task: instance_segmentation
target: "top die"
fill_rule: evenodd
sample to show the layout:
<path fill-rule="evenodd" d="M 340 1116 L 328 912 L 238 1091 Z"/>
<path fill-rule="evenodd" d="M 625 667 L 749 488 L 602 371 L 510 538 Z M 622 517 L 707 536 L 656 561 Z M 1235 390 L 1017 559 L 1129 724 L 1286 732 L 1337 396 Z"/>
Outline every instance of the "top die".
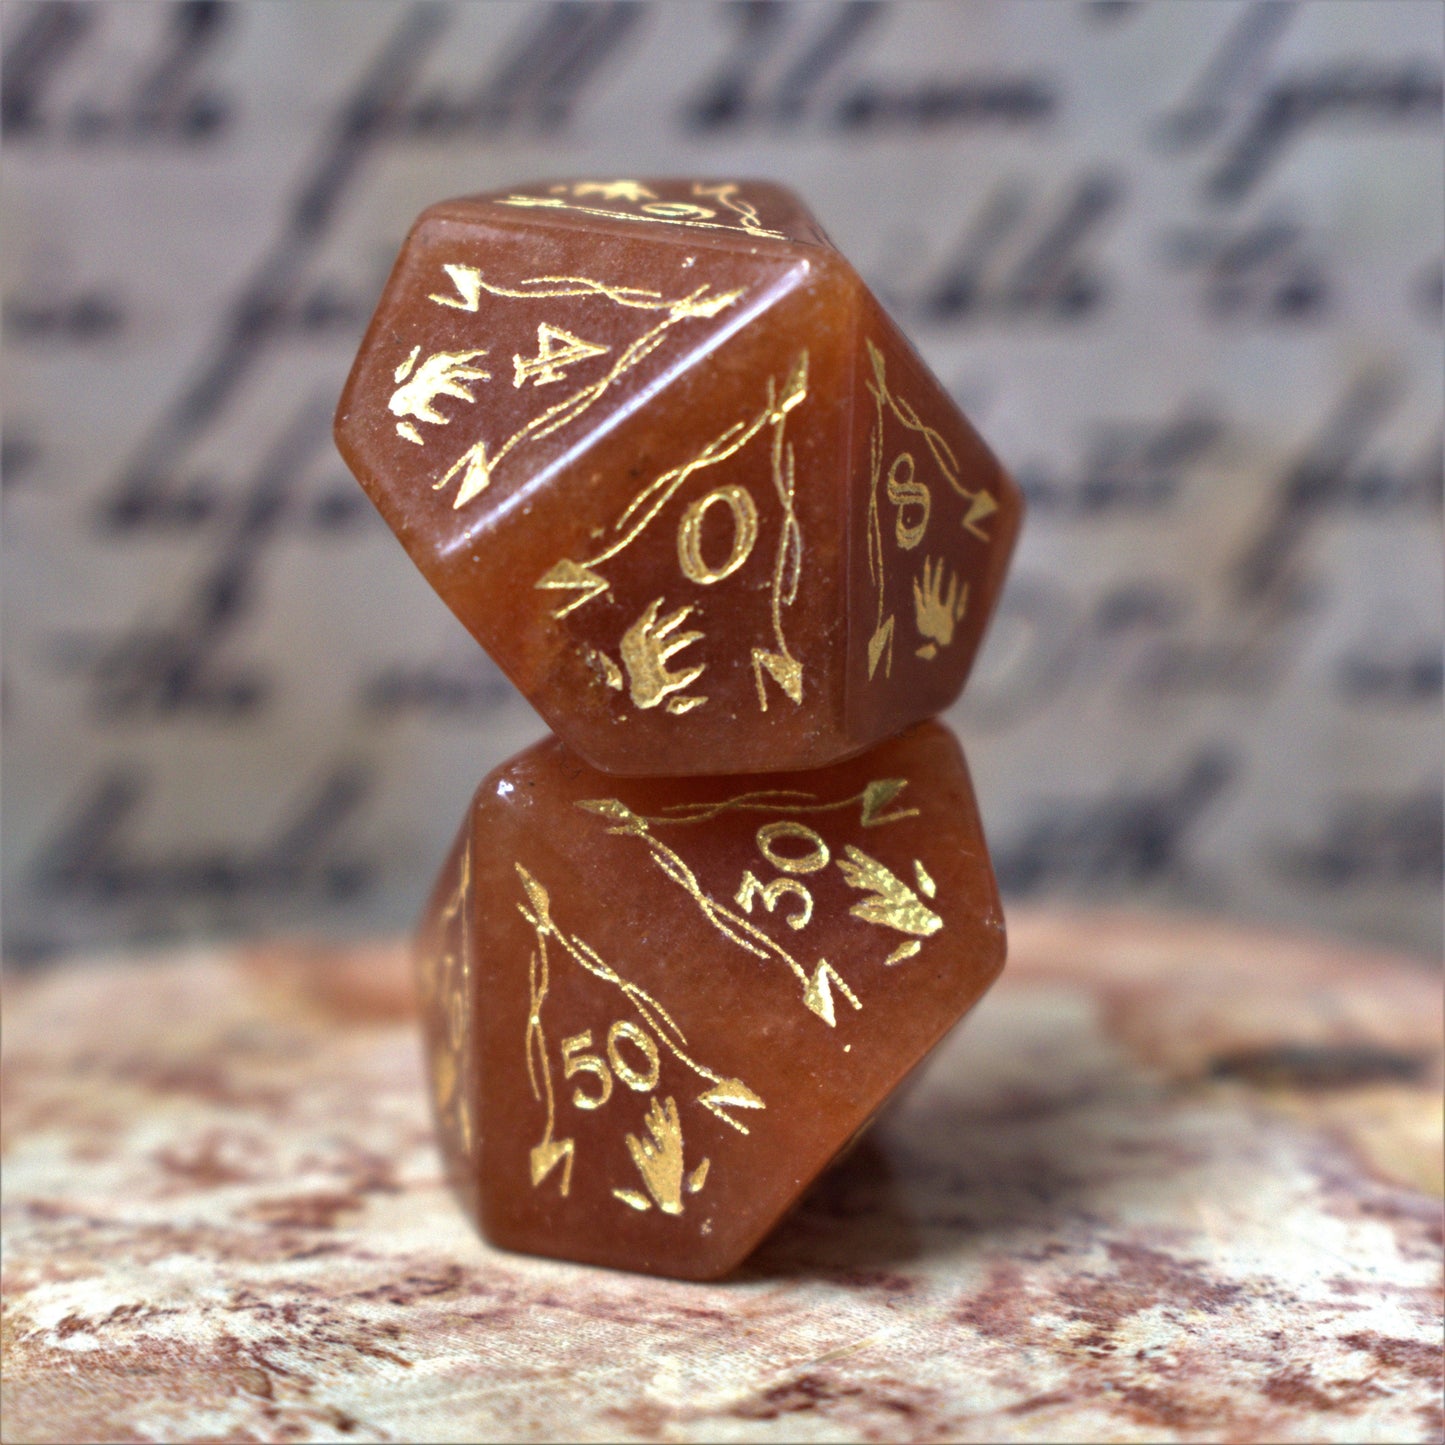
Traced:
<path fill-rule="evenodd" d="M 543 184 L 437 204 L 420 215 L 402 249 L 340 399 L 335 436 L 343 457 L 429 582 L 565 742 L 604 772 L 658 775 L 794 770 L 827 766 L 949 706 L 962 688 L 1000 589 L 1023 511 L 1017 487 L 822 230 L 791 193 L 766 182 L 586 180 Z"/>

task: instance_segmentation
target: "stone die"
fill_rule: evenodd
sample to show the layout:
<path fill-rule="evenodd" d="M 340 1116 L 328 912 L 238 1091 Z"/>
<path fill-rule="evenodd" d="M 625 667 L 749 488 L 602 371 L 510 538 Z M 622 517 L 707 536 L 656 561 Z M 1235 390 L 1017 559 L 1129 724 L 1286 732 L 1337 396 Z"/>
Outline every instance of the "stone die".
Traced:
<path fill-rule="evenodd" d="M 1020 518 L 1018 490 L 796 199 L 767 183 L 568 181 L 443 203 L 424 212 L 405 243 L 342 396 L 335 430 L 340 451 L 427 579 L 564 741 L 598 768 L 623 775 L 775 771 L 829 765 L 938 710 L 957 696 L 992 609 Z"/>
<path fill-rule="evenodd" d="M 419 941 L 419 979 L 433 1101 L 449 1174 L 471 1217 L 498 1247 L 683 1278 L 714 1278 L 736 1267 L 998 975 L 1006 950 L 1002 915 L 964 759 L 950 731 L 932 721 L 843 764 L 799 774 L 663 780 L 605 776 L 550 738 L 502 765 L 481 784 L 424 919 Z"/>

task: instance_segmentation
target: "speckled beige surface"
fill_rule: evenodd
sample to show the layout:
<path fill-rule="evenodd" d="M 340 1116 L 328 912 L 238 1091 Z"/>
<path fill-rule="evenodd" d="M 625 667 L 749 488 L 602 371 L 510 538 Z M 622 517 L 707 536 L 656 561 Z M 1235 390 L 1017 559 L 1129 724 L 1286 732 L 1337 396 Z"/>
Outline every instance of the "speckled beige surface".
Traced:
<path fill-rule="evenodd" d="M 476 1240 L 438 1183 L 399 948 L 257 950 L 79 967 L 7 987 L 5 1016 L 3 1430 L 5 1440 L 1411 1441 L 1441 1438 L 1440 992 L 1435 976 L 1394 959 L 1220 927 L 1056 914 L 1014 919 L 1010 970 L 908 1094 L 731 1283 L 682 1285 L 501 1255 Z"/>

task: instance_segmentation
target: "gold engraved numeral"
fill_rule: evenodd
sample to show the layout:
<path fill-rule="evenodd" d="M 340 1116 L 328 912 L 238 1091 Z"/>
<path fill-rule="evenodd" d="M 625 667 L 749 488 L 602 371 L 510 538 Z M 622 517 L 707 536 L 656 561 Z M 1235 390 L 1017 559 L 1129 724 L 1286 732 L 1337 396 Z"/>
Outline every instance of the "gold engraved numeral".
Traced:
<path fill-rule="evenodd" d="M 517 908 L 536 933 L 537 945 L 533 958 L 541 955 L 545 966 L 547 940 L 555 941 L 577 965 L 620 991 L 650 1030 L 653 1038 L 686 1068 L 708 1084 L 696 1101 L 726 1124 L 747 1136 L 749 1129 L 728 1110 L 764 1110 L 765 1101 L 740 1079 L 723 1076 L 692 1057 L 686 1050 L 687 1038 L 676 1022 L 653 996 L 622 977 L 582 940 L 559 929 L 550 915 L 550 898 L 543 885 L 518 862 L 514 865 L 528 899 Z M 534 1096 L 552 1098 L 545 1052 L 539 1053 L 545 1085 L 533 1084 Z M 615 1028 L 609 1038 L 609 1059 L 624 1035 Z M 536 1002 L 537 988 L 535 973 L 533 1014 L 537 1019 L 537 1034 L 540 1039 L 540 1004 Z M 533 1073 L 532 1025 L 529 1019 L 528 1075 Z M 552 1141 L 552 1116 L 550 1101 L 544 1145 Z M 648 1077 L 634 1069 L 631 1074 L 639 1079 Z"/>
<path fill-rule="evenodd" d="M 618 1021 L 610 1028 L 608 1040 L 608 1058 L 616 1077 L 630 1089 L 639 1092 L 649 1092 L 657 1086 L 660 1076 L 660 1059 L 657 1045 L 648 1033 L 629 1021 Z M 622 1055 L 620 1045 L 624 1040 L 641 1053 L 645 1062 L 644 1070 L 639 1070 Z"/>
<path fill-rule="evenodd" d="M 802 910 L 785 915 L 785 921 L 792 930 L 802 930 L 811 920 L 814 905 L 810 890 L 804 885 L 791 878 L 778 878 L 765 886 L 752 871 L 748 870 L 744 874 L 734 901 L 748 913 L 752 913 L 754 900 L 760 896 L 768 913 L 774 912 L 780 900 L 789 896 L 798 898 Z"/>
<path fill-rule="evenodd" d="M 830 851 L 826 842 L 815 830 L 793 820 L 781 820 L 758 828 L 756 835 L 756 843 L 764 858 L 781 872 L 799 874 L 809 874 L 825 869 L 830 860 Z M 802 855 L 780 853 L 777 846 L 785 840 L 804 843 L 808 850 Z"/>
<path fill-rule="evenodd" d="M 982 524 L 999 508 L 996 498 L 985 487 L 973 492 L 962 485 L 958 458 L 941 434 L 921 421 L 915 409 L 890 390 L 883 353 L 871 340 L 865 341 L 873 375 L 867 387 L 875 402 L 875 418 L 870 438 L 871 478 L 867 518 L 869 571 L 876 593 L 875 625 L 867 645 L 867 677 L 891 676 L 895 617 L 885 613 L 885 563 L 878 495 L 883 479 L 883 428 L 886 414 L 891 414 L 905 429 L 921 439 L 946 484 L 968 504 L 961 526 L 985 544 L 992 540 Z M 925 565 L 922 581 L 914 580 L 915 620 L 925 640 L 916 650 L 916 656 L 929 661 L 951 641 L 967 602 L 967 585 L 960 590 L 955 576 L 943 592 L 942 562 Z M 893 534 L 899 550 L 911 550 L 921 544 L 929 522 L 931 499 L 928 488 L 917 479 L 913 454 L 902 451 L 888 468 L 885 491 L 889 501 L 897 508 Z"/>
<path fill-rule="evenodd" d="M 519 388 L 529 381 L 536 387 L 565 380 L 565 368 L 594 356 L 606 354 L 610 348 L 586 341 L 560 328 L 543 323 L 537 327 L 538 351 L 535 357 L 523 358 L 519 353 L 513 355 L 514 371 L 513 387 Z"/>
<path fill-rule="evenodd" d="M 479 310 L 481 292 L 501 298 L 525 300 L 570 297 L 602 297 L 621 307 L 666 313 L 654 326 L 630 342 L 601 376 L 544 410 L 492 449 L 479 437 L 431 487 L 440 492 L 460 477 L 460 484 L 451 506 L 457 510 L 489 487 L 493 470 L 517 447 L 545 438 L 580 417 L 596 403 L 619 378 L 635 368 L 665 342 L 667 331 L 685 321 L 714 317 L 745 295 L 742 289 L 714 294 L 706 283 L 683 297 L 664 298 L 657 292 L 641 288 L 614 286 L 585 277 L 543 276 L 525 278 L 512 288 L 488 282 L 477 267 L 446 263 L 442 267 L 458 294 L 433 293 L 429 298 L 438 305 L 471 312 Z M 589 347 L 594 344 L 572 337 L 566 344 Z M 555 355 L 551 360 L 553 367 L 563 364 Z M 582 358 L 572 354 L 568 362 Z"/>
<path fill-rule="evenodd" d="M 757 510 L 749 492 L 741 486 L 730 485 L 717 488 L 690 504 L 683 514 L 677 533 L 677 549 L 680 568 L 690 580 L 703 585 L 711 585 L 726 578 L 743 566 L 756 543 L 759 528 Z M 705 518 L 709 509 L 718 504 L 725 505 L 732 515 L 733 534 L 729 554 L 720 566 L 710 567 L 702 556 L 701 535 Z"/>
<path fill-rule="evenodd" d="M 915 465 L 912 455 L 905 452 L 899 454 L 890 467 L 885 488 L 889 501 L 898 509 L 895 522 L 895 537 L 898 547 L 903 550 L 911 550 L 919 545 L 926 531 L 930 517 L 931 497 L 928 487 L 915 479 Z M 912 520 L 908 519 L 912 508 Z"/>
<path fill-rule="evenodd" d="M 747 918 L 706 894 L 686 861 L 652 834 L 647 821 L 616 798 L 577 801 L 575 806 L 602 816 L 612 824 L 609 834 L 638 837 L 646 844 L 654 863 L 664 876 L 687 892 L 709 923 L 726 939 L 759 959 L 775 959 L 785 965 L 802 985 L 804 1004 L 831 1028 L 836 1022 L 832 990 L 835 986 L 855 1010 L 861 1010 L 863 1004 L 826 960 L 820 960 L 811 976 L 795 958 Z"/>
<path fill-rule="evenodd" d="M 771 474 L 783 513 L 772 576 L 770 606 L 773 638 L 771 647 L 754 647 L 751 658 L 760 710 L 767 711 L 770 702 L 763 678 L 769 675 L 795 704 L 802 701 L 803 666 L 790 650 L 783 628 L 783 611 L 794 603 L 801 579 L 802 537 L 795 510 L 795 456 L 784 435 L 787 415 L 807 397 L 808 354 L 801 352 L 781 388 L 769 377 L 765 406 L 752 419 L 733 423 L 686 462 L 656 477 L 631 500 L 611 526 L 616 539 L 585 560 L 561 559 L 536 581 L 535 588 L 572 594 L 551 612 L 554 619 L 562 618 L 611 590 L 600 568 L 631 546 L 694 475 L 737 454 L 767 427 L 772 429 Z M 756 503 L 744 487 L 731 485 L 717 488 L 688 506 L 679 523 L 677 537 L 679 567 L 689 580 L 708 586 L 741 568 L 755 547 L 759 530 Z M 638 670 L 629 665 L 637 706 L 656 706 L 662 696 L 656 689 L 668 681 L 654 644 L 663 633 L 657 622 L 660 597 L 628 630 Z M 733 516 L 733 538 L 728 555 L 720 566 L 709 565 L 701 553 L 701 532 L 705 514 L 715 505 L 726 505 Z M 706 699 L 680 698 L 668 703 L 668 711 L 678 715 L 700 705 Z M 678 650 L 680 639 L 674 639 L 666 654 Z M 678 626 L 685 613 L 666 620 Z M 626 664 L 628 643 L 624 638 L 623 653 Z M 652 702 L 638 702 L 638 692 Z M 701 634 L 685 634 L 695 641 Z"/>
<path fill-rule="evenodd" d="M 599 1056 L 582 1052 L 592 1047 L 591 1031 L 584 1031 L 563 1041 L 561 1045 L 564 1078 L 569 1079 L 580 1073 L 592 1074 L 597 1078 L 599 1091 L 596 1095 L 586 1095 L 579 1086 L 573 1091 L 572 1102 L 577 1108 L 590 1111 L 599 1108 L 607 1102 L 612 1093 L 613 1083 L 611 1072 Z"/>

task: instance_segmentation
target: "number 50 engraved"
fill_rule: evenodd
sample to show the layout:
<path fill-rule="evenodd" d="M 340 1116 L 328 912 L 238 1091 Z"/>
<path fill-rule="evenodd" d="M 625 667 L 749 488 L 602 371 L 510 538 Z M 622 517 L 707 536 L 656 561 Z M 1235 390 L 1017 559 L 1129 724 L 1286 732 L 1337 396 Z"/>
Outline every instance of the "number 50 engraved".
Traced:
<path fill-rule="evenodd" d="M 592 1048 L 593 1042 L 590 1029 L 561 1041 L 564 1078 L 570 1079 L 579 1074 L 595 1075 L 598 1088 L 597 1094 L 586 1094 L 580 1084 L 574 1089 L 572 1100 L 576 1108 L 593 1111 L 605 1104 L 612 1095 L 614 1076 L 629 1088 L 639 1092 L 649 1092 L 656 1087 L 660 1077 L 660 1059 L 656 1043 L 645 1030 L 627 1020 L 619 1020 L 612 1025 L 608 1033 L 606 1062 L 599 1054 L 583 1052 Z M 621 1053 L 620 1045 L 625 1041 L 640 1051 L 645 1061 L 644 1069 L 639 1070 Z"/>

